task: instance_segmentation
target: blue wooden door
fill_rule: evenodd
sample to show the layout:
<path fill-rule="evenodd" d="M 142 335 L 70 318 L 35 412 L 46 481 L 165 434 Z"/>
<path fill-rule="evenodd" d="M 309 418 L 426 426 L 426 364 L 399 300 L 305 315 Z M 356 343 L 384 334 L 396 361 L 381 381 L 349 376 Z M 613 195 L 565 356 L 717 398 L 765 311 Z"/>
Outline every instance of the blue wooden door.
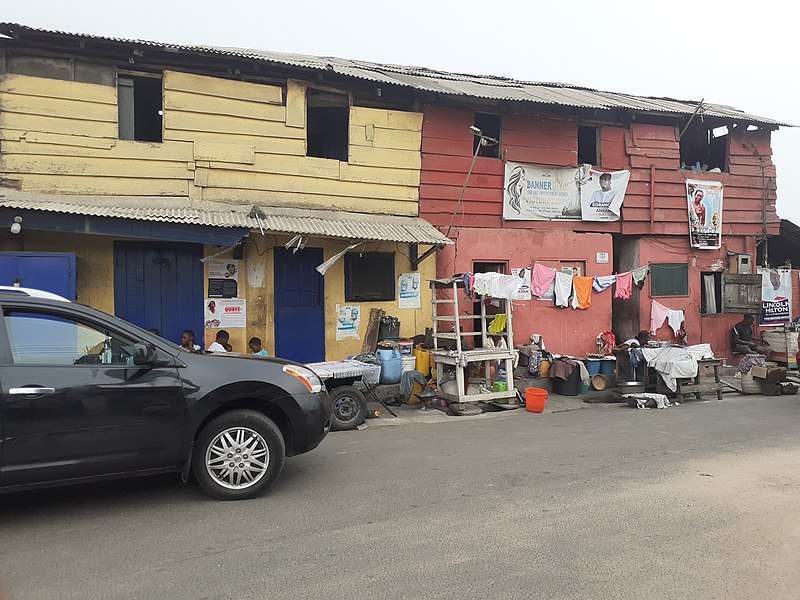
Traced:
<path fill-rule="evenodd" d="M 71 300 L 76 300 L 76 255 L 72 253 L 0 252 L 0 285 L 7 286 L 12 286 L 16 284 L 20 287 L 31 288 L 53 293 Z"/>
<path fill-rule="evenodd" d="M 164 338 L 180 344 L 180 333 L 186 329 L 193 329 L 196 343 L 201 343 L 203 336 L 203 285 L 202 248 L 201 244 L 169 244 L 116 242 L 115 247 L 115 269 L 114 282 L 116 315 L 134 324 L 146 329 L 156 328 Z"/>
<path fill-rule="evenodd" d="M 324 278 L 315 270 L 323 261 L 322 249 L 306 248 L 293 253 L 283 248 L 275 248 L 275 343 L 277 356 L 303 363 L 323 361 L 325 357 L 324 302 Z"/>

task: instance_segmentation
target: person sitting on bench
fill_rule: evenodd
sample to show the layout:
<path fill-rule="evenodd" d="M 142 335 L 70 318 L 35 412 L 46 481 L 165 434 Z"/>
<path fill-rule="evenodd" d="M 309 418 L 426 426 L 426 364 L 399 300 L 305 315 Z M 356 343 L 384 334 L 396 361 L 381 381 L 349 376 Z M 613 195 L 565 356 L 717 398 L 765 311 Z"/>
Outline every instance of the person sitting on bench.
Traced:
<path fill-rule="evenodd" d="M 770 345 L 760 337 L 754 336 L 753 329 L 754 317 L 750 314 L 745 314 L 741 322 L 737 323 L 733 328 L 733 353 L 747 354 L 756 353 L 766 355 L 766 351 L 764 347 Z"/>

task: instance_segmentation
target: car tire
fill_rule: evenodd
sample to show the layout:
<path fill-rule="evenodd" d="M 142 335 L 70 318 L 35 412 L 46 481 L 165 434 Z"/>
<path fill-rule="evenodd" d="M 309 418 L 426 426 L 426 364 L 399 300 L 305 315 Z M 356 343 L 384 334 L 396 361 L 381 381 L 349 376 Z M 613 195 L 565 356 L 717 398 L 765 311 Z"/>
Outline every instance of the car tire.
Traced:
<path fill-rule="evenodd" d="M 201 487 L 212 497 L 222 500 L 238 500 L 255 498 L 273 483 L 281 472 L 286 454 L 284 438 L 276 424 L 266 416 L 254 410 L 241 409 L 228 412 L 213 419 L 201 431 L 196 440 L 192 461 L 192 470 Z"/>
<path fill-rule="evenodd" d="M 346 385 L 334 388 L 329 394 L 332 407 L 332 419 L 331 428 L 336 431 L 343 431 L 352 430 L 359 426 L 365 419 L 367 414 L 367 404 L 366 399 L 362 392 L 351 386 Z"/>

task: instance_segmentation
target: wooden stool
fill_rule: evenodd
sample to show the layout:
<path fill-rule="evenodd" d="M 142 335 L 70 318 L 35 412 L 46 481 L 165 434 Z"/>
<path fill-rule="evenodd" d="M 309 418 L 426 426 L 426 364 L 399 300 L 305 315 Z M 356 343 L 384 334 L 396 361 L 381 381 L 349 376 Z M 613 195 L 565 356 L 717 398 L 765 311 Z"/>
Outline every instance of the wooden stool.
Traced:
<path fill-rule="evenodd" d="M 696 399 L 702 399 L 702 393 L 708 393 L 715 392 L 718 400 L 722 400 L 722 386 L 719 374 L 719 368 L 722 362 L 722 359 L 702 359 L 698 361 L 698 368 L 697 375 L 691 378 L 679 378 L 677 381 L 676 395 L 679 402 L 684 402 L 684 395 L 694 394 Z M 704 367 L 712 367 L 714 375 L 714 382 L 705 383 L 701 383 L 701 369 Z"/>

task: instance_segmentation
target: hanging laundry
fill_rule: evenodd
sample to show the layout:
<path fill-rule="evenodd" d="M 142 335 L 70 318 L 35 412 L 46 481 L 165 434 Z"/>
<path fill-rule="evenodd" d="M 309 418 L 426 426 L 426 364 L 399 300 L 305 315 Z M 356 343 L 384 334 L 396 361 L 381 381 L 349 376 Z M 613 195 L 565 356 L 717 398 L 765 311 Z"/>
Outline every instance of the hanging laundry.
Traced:
<path fill-rule="evenodd" d="M 632 275 L 633 283 L 640 290 L 642 289 L 646 280 L 650 270 L 649 265 L 647 265 L 638 268 L 632 271 Z"/>
<path fill-rule="evenodd" d="M 578 309 L 585 310 L 591 307 L 591 297 L 594 278 L 592 277 L 573 277 L 573 285 L 574 293 L 572 303 L 573 309 Z"/>
<path fill-rule="evenodd" d="M 593 287 L 592 285 L 594 291 L 599 292 L 603 291 L 608 288 L 615 283 L 616 279 L 616 275 L 609 275 L 605 276 L 595 276 L 594 278 Z"/>
<path fill-rule="evenodd" d="M 475 273 L 474 293 L 499 298 L 513 299 L 524 282 L 521 277 L 492 272 L 490 273 Z"/>
<path fill-rule="evenodd" d="M 658 329 L 663 325 L 670 313 L 670 309 L 667 307 L 654 300 L 651 306 L 651 322 L 650 333 L 655 334 Z"/>
<path fill-rule="evenodd" d="M 555 269 L 544 266 L 536 262 L 531 272 L 531 291 L 535 296 L 540 297 L 546 293 L 555 277 Z"/>
<path fill-rule="evenodd" d="M 506 326 L 507 318 L 507 314 L 501 313 L 495 316 L 490 323 L 488 327 L 488 331 L 493 334 L 497 334 L 505 330 Z"/>
<path fill-rule="evenodd" d="M 671 329 L 673 330 L 675 337 L 679 337 L 679 333 L 681 330 L 685 319 L 684 310 L 669 310 L 667 318 L 667 321 Z"/>
<path fill-rule="evenodd" d="M 555 306 L 566 308 L 569 304 L 569 300 L 572 293 L 573 285 L 573 275 L 556 271 L 554 288 L 555 296 Z"/>
<path fill-rule="evenodd" d="M 614 298 L 627 299 L 631 298 L 632 288 L 632 272 L 628 272 L 615 275 L 616 281 L 616 286 Z"/>
<path fill-rule="evenodd" d="M 471 273 L 467 272 L 462 275 L 462 277 L 464 284 L 464 293 L 466 298 L 471 299 L 473 298 Z"/>

